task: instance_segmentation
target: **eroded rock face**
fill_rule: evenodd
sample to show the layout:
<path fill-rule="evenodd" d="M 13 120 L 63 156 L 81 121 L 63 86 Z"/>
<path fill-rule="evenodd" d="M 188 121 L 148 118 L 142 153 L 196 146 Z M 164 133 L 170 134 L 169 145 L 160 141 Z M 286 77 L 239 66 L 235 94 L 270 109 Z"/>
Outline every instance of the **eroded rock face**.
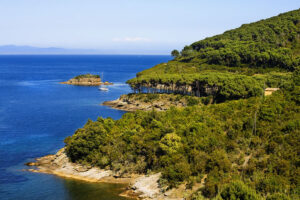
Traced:
<path fill-rule="evenodd" d="M 32 166 L 36 166 L 36 169 L 29 169 L 29 171 L 36 172 L 55 174 L 56 175 L 78 179 L 95 182 L 98 181 L 103 178 L 107 177 L 112 176 L 113 172 L 109 170 L 105 170 L 94 167 L 82 165 L 70 162 L 69 159 L 66 154 L 64 148 L 63 148 L 56 153 L 58 154 L 53 155 L 49 155 L 36 159 L 36 162 L 32 163 L 27 163 L 27 165 Z"/>
<path fill-rule="evenodd" d="M 122 95 L 121 97 L 115 100 L 111 101 L 106 101 L 101 104 L 105 105 L 116 109 L 128 111 L 134 111 L 139 110 L 150 111 L 153 109 L 157 111 L 164 111 L 170 109 L 170 107 L 174 106 L 175 107 L 184 107 L 188 106 L 186 101 L 182 99 L 177 101 L 170 101 L 168 98 L 160 96 L 161 97 L 157 99 L 152 101 L 147 101 L 134 97 L 127 95 Z"/>
<path fill-rule="evenodd" d="M 160 194 L 160 190 L 159 186 L 158 181 L 161 175 L 161 174 L 159 173 L 151 175 L 147 176 L 138 177 L 132 187 L 132 189 L 136 191 L 137 193 L 141 193 L 140 197 L 153 198 L 158 197 Z"/>

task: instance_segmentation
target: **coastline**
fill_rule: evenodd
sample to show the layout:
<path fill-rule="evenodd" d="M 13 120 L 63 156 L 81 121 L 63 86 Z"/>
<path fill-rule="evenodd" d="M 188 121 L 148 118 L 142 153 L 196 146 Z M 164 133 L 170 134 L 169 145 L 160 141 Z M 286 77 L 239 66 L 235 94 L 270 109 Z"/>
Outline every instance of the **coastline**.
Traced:
<path fill-rule="evenodd" d="M 36 162 L 31 162 L 24 164 L 32 168 L 23 170 L 35 173 L 42 173 L 55 175 L 64 178 L 69 178 L 82 181 L 97 183 L 103 183 L 124 184 L 125 190 L 118 195 L 124 197 L 133 199 L 152 200 L 181 200 L 189 196 L 200 188 L 204 186 L 204 183 L 206 176 L 202 179 L 201 183 L 196 184 L 190 189 L 186 189 L 186 183 L 181 184 L 177 188 L 173 188 L 168 190 L 161 188 L 159 184 L 159 180 L 161 176 L 161 173 L 153 173 L 148 175 L 142 174 L 126 174 L 121 177 L 116 172 L 110 171 L 112 170 L 101 169 L 97 167 L 92 167 L 74 163 L 70 162 L 65 152 L 65 148 L 61 148 L 55 155 L 49 155 L 36 159 Z"/>
<path fill-rule="evenodd" d="M 26 163 L 26 165 L 33 168 L 25 170 L 36 173 L 42 173 L 55 175 L 64 178 L 68 178 L 83 181 L 97 183 L 101 183 L 124 184 L 125 189 L 119 196 L 135 199 L 152 200 L 181 200 L 189 196 L 200 188 L 204 187 L 206 176 L 202 179 L 200 183 L 195 184 L 192 188 L 188 189 L 186 187 L 187 182 L 182 184 L 175 188 L 166 190 L 166 186 L 162 188 L 159 184 L 159 180 L 161 176 L 161 173 L 143 174 L 125 174 L 120 177 L 119 173 L 111 170 L 103 169 L 98 168 L 75 163 L 72 163 L 67 156 L 64 148 L 63 148 L 53 155 L 47 155 L 43 157 L 35 159 L 35 162 Z M 136 95 L 129 94 L 127 95 L 121 95 L 118 99 L 110 101 L 106 101 L 101 104 L 116 109 L 131 112 L 139 110 L 150 111 L 148 110 L 164 111 L 169 109 L 172 107 L 186 107 L 187 103 L 186 100 L 180 99 L 174 102 L 170 102 L 170 95 L 160 94 L 159 98 L 150 101 L 146 101 L 137 97 Z"/>
<path fill-rule="evenodd" d="M 99 105 L 101 105 L 108 106 L 115 109 L 120 110 L 131 112 L 138 111 L 136 110 L 149 111 L 153 110 L 158 111 L 165 111 L 171 108 L 172 107 L 177 107 L 182 108 L 187 106 L 187 102 L 184 98 L 180 97 L 177 101 L 175 100 L 171 101 L 170 98 L 172 99 L 176 99 L 176 95 L 170 94 L 155 94 L 155 99 L 150 99 L 152 98 L 146 95 L 154 95 L 152 94 L 128 94 L 126 95 L 121 95 L 118 99 L 110 101 L 105 101 Z"/>
<path fill-rule="evenodd" d="M 42 173 L 55 175 L 64 178 L 69 178 L 88 182 L 99 183 L 107 183 L 122 184 L 126 187 L 125 191 L 118 195 L 125 197 L 136 199 L 161 199 L 160 196 L 162 196 L 159 189 L 158 180 L 160 177 L 160 173 L 149 175 L 127 174 L 121 177 L 116 173 L 110 170 L 101 169 L 97 167 L 92 167 L 74 163 L 70 162 L 65 152 L 65 148 L 61 148 L 55 155 L 49 155 L 39 158 L 37 158 L 35 162 L 26 163 L 27 166 L 31 167 L 30 169 L 26 169 L 26 171 L 37 173 Z"/>
<path fill-rule="evenodd" d="M 64 178 L 69 178 L 88 182 L 99 183 L 105 183 L 122 184 L 125 186 L 125 190 L 118 195 L 124 197 L 133 199 L 152 200 L 181 200 L 187 197 L 191 196 L 192 193 L 198 190 L 204 186 L 205 179 L 207 178 L 207 174 L 202 178 L 201 183 L 197 183 L 191 188 L 187 190 L 186 183 L 181 184 L 176 188 L 174 188 L 167 190 L 159 185 L 159 180 L 161 176 L 161 173 L 153 173 L 148 175 L 142 174 L 126 174 L 121 177 L 115 172 L 109 170 L 101 169 L 97 167 L 92 167 L 74 163 L 70 162 L 65 152 L 65 148 L 61 148 L 55 155 L 49 155 L 36 159 L 36 162 L 31 162 L 24 164 L 32 168 L 24 170 L 35 173 L 42 173 L 55 175 Z"/>
<path fill-rule="evenodd" d="M 133 111 L 141 110 L 139 106 L 135 105 L 131 105 L 122 101 L 119 97 L 118 99 L 110 101 L 105 101 L 99 105 L 107 106 L 114 109 L 119 110 L 130 112 L 135 112 Z"/>

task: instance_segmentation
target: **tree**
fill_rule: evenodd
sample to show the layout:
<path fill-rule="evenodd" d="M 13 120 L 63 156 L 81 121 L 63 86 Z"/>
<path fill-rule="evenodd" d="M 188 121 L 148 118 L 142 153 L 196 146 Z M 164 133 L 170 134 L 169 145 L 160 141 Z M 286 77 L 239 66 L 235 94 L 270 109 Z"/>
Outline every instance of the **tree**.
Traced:
<path fill-rule="evenodd" d="M 221 198 L 225 200 L 259 200 L 260 198 L 253 189 L 250 188 L 242 182 L 240 181 L 234 181 L 226 186 L 225 188 L 221 193 Z"/>
<path fill-rule="evenodd" d="M 179 51 L 175 49 L 175 50 L 172 51 L 171 54 L 174 58 L 176 58 L 180 56 L 180 55 Z"/>
<path fill-rule="evenodd" d="M 188 57 L 193 55 L 194 53 L 194 48 L 193 50 L 192 46 L 185 46 L 181 52 L 181 55 L 184 57 Z"/>
<path fill-rule="evenodd" d="M 168 154 L 172 154 L 176 153 L 182 148 L 181 137 L 180 137 L 174 133 L 168 133 L 170 134 L 166 134 L 161 140 L 159 144 L 160 148 L 165 152 Z"/>

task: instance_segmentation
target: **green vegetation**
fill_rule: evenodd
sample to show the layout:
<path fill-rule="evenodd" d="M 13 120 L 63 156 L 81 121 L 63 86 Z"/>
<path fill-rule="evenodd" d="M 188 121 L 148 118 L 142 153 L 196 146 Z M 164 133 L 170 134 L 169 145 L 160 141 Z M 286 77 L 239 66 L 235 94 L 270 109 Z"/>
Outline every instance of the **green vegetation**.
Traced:
<path fill-rule="evenodd" d="M 75 77 L 73 78 L 75 79 L 89 78 L 100 78 L 100 76 L 99 75 L 87 74 L 81 74 L 83 75 L 79 75 Z"/>
<path fill-rule="evenodd" d="M 171 55 L 175 58 L 179 57 L 180 55 L 179 51 L 177 50 L 173 50 L 171 53 Z"/>
<path fill-rule="evenodd" d="M 299 197 L 299 173 L 300 109 L 299 105 L 300 87 L 296 87 L 290 91 L 278 91 L 272 95 L 263 99 L 257 97 L 244 100 L 235 100 L 224 103 L 199 107 L 195 106 L 182 109 L 174 109 L 164 112 L 143 112 L 127 113 L 119 120 L 98 118 L 95 122 L 89 120 L 83 128 L 77 130 L 74 135 L 65 140 L 68 155 L 71 161 L 114 170 L 122 173 L 145 173 L 149 171 L 162 172 L 162 179 L 171 187 L 175 187 L 179 184 L 187 181 L 192 177 L 201 177 L 206 174 L 208 175 L 204 188 L 200 194 L 211 199 L 220 194 L 224 199 L 228 199 L 228 195 L 235 195 L 237 199 L 240 195 L 249 196 L 249 199 L 255 199 L 255 190 L 258 195 L 266 197 L 277 193 L 284 194 L 288 196 Z M 243 181 L 232 185 L 222 188 L 224 184 L 236 181 Z M 243 193 L 235 194 L 235 190 Z M 242 187 L 242 192 L 237 188 Z"/>
<path fill-rule="evenodd" d="M 281 83 L 281 78 L 285 80 L 289 79 L 289 72 L 293 72 L 300 63 L 300 10 L 295 10 L 284 14 L 254 23 L 243 25 L 239 28 L 226 32 L 223 34 L 208 38 L 194 43 L 184 48 L 179 55 L 177 50 L 172 51 L 172 55 L 175 59 L 166 63 L 160 64 L 150 69 L 145 70 L 137 74 L 137 77 L 128 81 L 128 83 L 135 91 L 141 91 L 141 87 L 150 87 L 155 88 L 159 85 L 180 93 L 201 96 L 213 95 L 219 103 L 225 99 L 233 99 L 246 98 L 259 95 L 261 90 L 265 87 L 280 87 Z M 207 89 L 216 88 L 212 93 L 206 93 Z M 276 80 L 272 80 L 273 76 Z"/>
<path fill-rule="evenodd" d="M 252 188 L 250 188 L 242 182 L 240 181 L 236 181 L 227 185 L 221 193 L 220 196 L 225 200 L 238 200 L 242 199 L 247 200 L 257 200 L 261 199 Z"/>
<path fill-rule="evenodd" d="M 282 87 L 288 83 L 291 79 L 291 73 L 279 73 L 274 72 L 266 74 L 257 74 L 252 76 L 248 76 L 240 74 L 236 74 L 228 72 L 205 72 L 207 73 L 195 74 L 186 74 L 184 77 L 179 74 L 170 75 L 166 74 L 163 78 L 154 79 L 150 76 L 144 76 L 143 79 L 137 78 L 129 80 L 128 83 L 134 86 L 137 91 L 139 87 L 146 86 L 156 88 L 158 84 L 163 85 L 168 88 L 172 91 L 173 90 L 183 94 L 190 92 L 194 95 L 199 96 L 207 96 L 212 95 L 217 102 L 221 102 L 225 100 L 237 99 L 242 98 L 247 98 L 261 95 L 264 87 Z M 195 89 L 188 92 L 188 85 Z"/>
<path fill-rule="evenodd" d="M 187 51 L 196 51 L 193 56 L 198 57 L 201 59 L 206 59 L 206 62 L 212 64 L 219 64 L 229 66 L 237 66 L 244 64 L 249 67 L 265 67 L 263 68 L 272 67 L 270 68 L 278 67 L 289 71 L 293 71 L 295 67 L 299 65 L 300 44 L 299 43 L 300 10 L 296 10 L 287 13 L 251 24 L 243 25 L 239 28 L 234 30 L 228 31 L 221 35 L 216 36 L 194 43 L 190 46 L 185 47 L 182 52 L 183 53 Z"/>
<path fill-rule="evenodd" d="M 173 51 L 174 60 L 154 67 L 137 74 L 137 77 L 128 81 L 134 90 L 140 92 L 147 88 L 151 94 L 136 95 L 135 97 L 148 102 L 156 101 L 166 96 L 155 93 L 181 93 L 168 97 L 171 102 L 185 98 L 188 108 L 172 108 L 166 112 L 140 111 L 124 114 L 120 120 L 98 118 L 95 122 L 90 120 L 72 136 L 65 139 L 67 156 L 74 162 L 113 170 L 121 174 L 158 172 L 162 173 L 160 184 L 164 190 L 184 184 L 190 189 L 196 182 L 205 184 L 189 198 L 197 200 L 206 199 L 225 200 L 229 199 L 252 200 L 265 199 L 269 200 L 290 199 L 300 199 L 300 69 L 299 65 L 300 45 L 300 10 L 295 10 L 269 19 L 246 25 L 234 30 L 228 31 L 223 34 L 202 40 L 184 48 L 180 53 Z M 265 98 L 263 90 L 267 87 L 281 88 Z M 184 96 L 184 95 L 193 95 L 198 97 Z"/>

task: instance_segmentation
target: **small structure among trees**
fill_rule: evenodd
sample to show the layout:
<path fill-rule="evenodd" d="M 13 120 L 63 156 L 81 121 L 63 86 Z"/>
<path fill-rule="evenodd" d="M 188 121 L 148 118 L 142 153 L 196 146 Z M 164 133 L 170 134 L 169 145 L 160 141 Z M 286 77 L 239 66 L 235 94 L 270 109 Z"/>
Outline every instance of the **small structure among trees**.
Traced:
<path fill-rule="evenodd" d="M 265 91 L 265 96 L 271 95 L 272 93 L 280 89 L 281 88 L 266 88 Z"/>

